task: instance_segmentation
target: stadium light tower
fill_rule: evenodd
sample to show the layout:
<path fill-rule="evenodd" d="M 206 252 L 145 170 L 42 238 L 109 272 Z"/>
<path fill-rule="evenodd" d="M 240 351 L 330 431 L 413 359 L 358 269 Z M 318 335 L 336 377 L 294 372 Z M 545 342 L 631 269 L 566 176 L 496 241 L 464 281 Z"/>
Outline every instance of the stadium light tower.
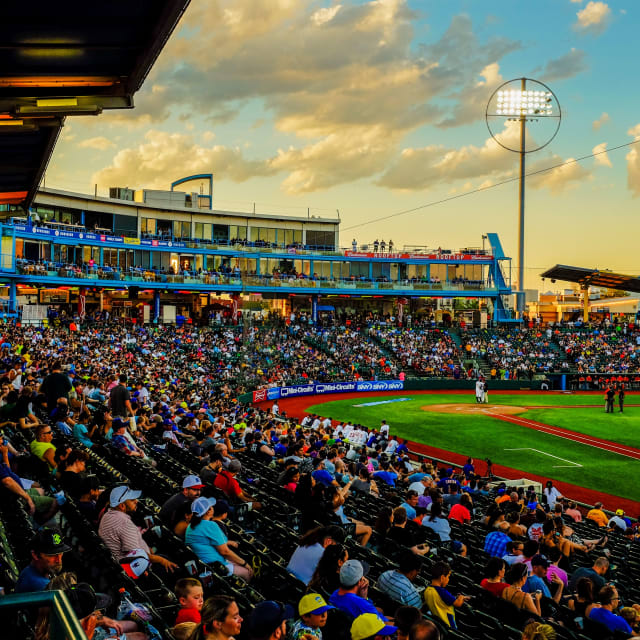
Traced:
<path fill-rule="evenodd" d="M 490 135 L 501 146 L 507 150 L 520 154 L 518 248 L 518 279 L 517 308 L 518 315 L 521 319 L 524 311 L 524 245 L 525 223 L 525 154 L 543 149 L 556 137 L 561 121 L 561 110 L 559 102 L 551 89 L 543 83 L 529 78 L 519 78 L 505 82 L 493 92 L 487 104 L 485 118 Z M 535 132 L 544 134 L 538 138 L 541 142 L 536 142 L 528 133 L 526 123 L 537 123 Z M 509 125 L 509 123 L 518 123 L 518 129 Z M 503 129 L 497 131 L 499 124 Z"/>

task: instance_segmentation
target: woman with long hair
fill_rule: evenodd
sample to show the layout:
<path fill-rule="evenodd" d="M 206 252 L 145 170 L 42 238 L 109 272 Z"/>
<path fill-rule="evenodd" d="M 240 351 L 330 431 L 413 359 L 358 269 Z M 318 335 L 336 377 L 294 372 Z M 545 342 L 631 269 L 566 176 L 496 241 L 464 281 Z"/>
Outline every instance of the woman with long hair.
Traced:
<path fill-rule="evenodd" d="M 575 612 L 575 617 L 587 618 L 592 608 L 601 606 L 595 602 L 594 587 L 593 581 L 586 577 L 582 577 L 577 580 L 575 588 L 576 592 L 574 597 L 569 599 L 567 603 L 568 608 Z"/>
<path fill-rule="evenodd" d="M 355 535 L 358 541 L 362 546 L 366 546 L 372 534 L 372 528 L 361 521 L 349 517 L 344 514 L 343 505 L 344 505 L 348 494 L 350 483 L 341 488 L 331 485 L 325 489 L 325 499 L 330 518 L 333 513 L 333 519 L 341 524 L 347 524 L 351 523 L 355 524 Z"/>
<path fill-rule="evenodd" d="M 332 544 L 325 549 L 323 554 L 320 559 L 311 579 L 308 585 L 307 592 L 314 593 L 320 593 L 328 599 L 333 592 L 340 587 L 339 573 L 342 566 L 348 559 L 348 551 L 342 544 Z"/>
<path fill-rule="evenodd" d="M 461 542 L 457 540 L 452 540 L 450 536 L 451 528 L 447 518 L 441 516 L 443 511 L 441 502 L 433 502 L 431 505 L 431 510 L 429 515 L 424 517 L 422 521 L 422 525 L 432 529 L 439 537 L 442 542 L 450 542 L 452 550 L 466 557 L 467 550 L 466 546 Z"/>
<path fill-rule="evenodd" d="M 491 557 L 488 562 L 485 571 L 485 578 L 481 581 L 480 586 L 490 592 L 495 596 L 499 597 L 502 593 L 509 585 L 504 580 L 505 573 L 507 564 L 503 559 L 495 557 Z"/>
<path fill-rule="evenodd" d="M 188 640 L 233 640 L 233 637 L 240 634 L 243 620 L 237 604 L 231 597 L 223 595 L 217 595 L 206 600 L 201 611 L 201 621 L 194 630 Z"/>
<path fill-rule="evenodd" d="M 394 519 L 393 510 L 389 507 L 382 507 L 378 512 L 378 514 L 374 523 L 373 528 L 376 532 L 382 536 L 386 536 L 390 529 L 393 524 Z"/>
<path fill-rule="evenodd" d="M 523 563 L 517 563 L 511 566 L 507 577 L 507 581 L 510 585 L 503 590 L 501 596 L 505 600 L 512 603 L 521 610 L 525 610 L 536 615 L 541 616 L 540 600 L 542 595 L 539 591 L 534 595 L 521 591 L 528 577 L 528 567 Z"/>

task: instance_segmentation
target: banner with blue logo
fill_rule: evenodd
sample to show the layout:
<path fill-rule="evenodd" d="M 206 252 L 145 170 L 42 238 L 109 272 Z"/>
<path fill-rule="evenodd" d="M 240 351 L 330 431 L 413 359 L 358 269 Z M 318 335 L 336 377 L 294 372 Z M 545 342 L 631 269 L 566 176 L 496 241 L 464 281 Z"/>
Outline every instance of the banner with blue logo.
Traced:
<path fill-rule="evenodd" d="M 267 400 L 272 400 L 283 398 L 347 392 L 399 391 L 404 389 L 404 381 L 398 380 L 384 380 L 380 381 L 362 381 L 319 383 L 311 383 L 304 385 L 299 385 L 258 390 L 253 392 L 253 402 L 261 402 Z"/>

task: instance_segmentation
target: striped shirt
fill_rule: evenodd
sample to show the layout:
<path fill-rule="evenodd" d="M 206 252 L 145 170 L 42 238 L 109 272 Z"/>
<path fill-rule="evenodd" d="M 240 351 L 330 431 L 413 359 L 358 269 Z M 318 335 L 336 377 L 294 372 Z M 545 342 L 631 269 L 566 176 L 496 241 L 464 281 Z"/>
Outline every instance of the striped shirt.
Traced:
<path fill-rule="evenodd" d="M 150 554 L 150 549 L 143 539 L 140 531 L 131 519 L 129 515 L 118 510 L 109 509 L 101 519 L 98 532 L 100 537 L 109 549 L 116 560 L 119 560 L 127 555 L 128 552 L 134 549 L 142 549 Z"/>
<path fill-rule="evenodd" d="M 390 570 L 383 573 L 379 578 L 376 586 L 393 600 L 404 605 L 420 608 L 422 603 L 420 595 L 409 579 L 403 574 L 395 570 Z"/>

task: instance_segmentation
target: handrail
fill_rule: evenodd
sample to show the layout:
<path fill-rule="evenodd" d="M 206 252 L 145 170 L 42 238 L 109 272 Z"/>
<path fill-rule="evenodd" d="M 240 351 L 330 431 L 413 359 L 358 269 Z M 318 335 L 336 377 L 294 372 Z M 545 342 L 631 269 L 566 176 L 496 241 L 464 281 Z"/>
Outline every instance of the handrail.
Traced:
<path fill-rule="evenodd" d="M 0 597 L 0 608 L 25 608 L 33 609 L 50 606 L 50 640 L 86 640 L 86 635 L 64 592 L 58 590 L 46 591 L 23 593 L 16 593 Z"/>

